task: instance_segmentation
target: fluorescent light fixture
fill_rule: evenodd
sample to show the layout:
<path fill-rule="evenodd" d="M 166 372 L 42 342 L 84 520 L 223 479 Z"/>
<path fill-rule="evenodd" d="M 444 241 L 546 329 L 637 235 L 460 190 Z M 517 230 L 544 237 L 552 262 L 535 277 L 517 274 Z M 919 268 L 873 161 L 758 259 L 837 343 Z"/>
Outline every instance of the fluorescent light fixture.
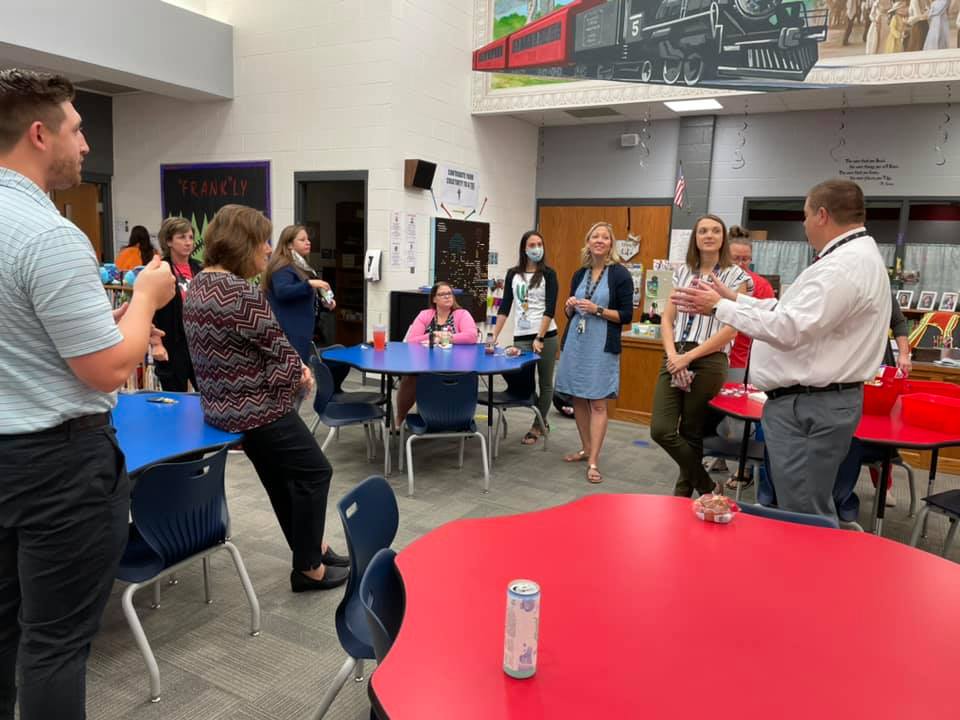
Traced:
<path fill-rule="evenodd" d="M 714 99 L 693 99 L 695 100 L 669 101 L 663 102 L 666 107 L 675 112 L 691 112 L 723 109 L 722 105 Z"/>

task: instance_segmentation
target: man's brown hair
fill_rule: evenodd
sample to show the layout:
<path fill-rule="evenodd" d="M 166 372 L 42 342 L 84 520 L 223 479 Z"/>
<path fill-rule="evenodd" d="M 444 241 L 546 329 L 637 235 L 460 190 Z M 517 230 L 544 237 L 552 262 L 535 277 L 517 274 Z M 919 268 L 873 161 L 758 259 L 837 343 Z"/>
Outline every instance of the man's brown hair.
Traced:
<path fill-rule="evenodd" d="M 73 100 L 75 93 L 72 83 L 62 76 L 13 68 L 0 71 L 0 152 L 10 152 L 34 122 L 40 121 L 53 132 L 58 132 L 65 117 L 61 104 Z"/>
<path fill-rule="evenodd" d="M 243 278 L 250 278 L 257 274 L 255 257 L 262 244 L 269 240 L 272 228 L 270 220 L 258 210 L 242 205 L 231 204 L 223 207 L 218 211 L 208 226 L 204 235 L 204 266 L 218 266 Z"/>
<path fill-rule="evenodd" d="M 840 225 L 865 224 L 865 206 L 863 192 L 858 184 L 850 180 L 835 178 L 821 183 L 813 187 L 807 194 L 807 200 L 811 209 L 815 213 L 821 207 L 825 209 L 836 224 Z"/>

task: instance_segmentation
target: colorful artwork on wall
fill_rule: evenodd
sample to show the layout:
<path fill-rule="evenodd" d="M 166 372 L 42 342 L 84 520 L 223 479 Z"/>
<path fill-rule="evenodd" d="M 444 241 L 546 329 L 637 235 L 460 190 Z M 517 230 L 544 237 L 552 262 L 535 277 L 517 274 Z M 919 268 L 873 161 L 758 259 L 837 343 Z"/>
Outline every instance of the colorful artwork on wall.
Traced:
<path fill-rule="evenodd" d="M 491 0 L 493 12 L 491 42 L 474 51 L 473 70 L 494 73 L 491 89 L 583 79 L 756 90 L 796 88 L 820 59 L 913 52 L 931 52 L 958 47 L 959 32 L 951 29 L 951 18 L 960 23 L 958 0 Z"/>

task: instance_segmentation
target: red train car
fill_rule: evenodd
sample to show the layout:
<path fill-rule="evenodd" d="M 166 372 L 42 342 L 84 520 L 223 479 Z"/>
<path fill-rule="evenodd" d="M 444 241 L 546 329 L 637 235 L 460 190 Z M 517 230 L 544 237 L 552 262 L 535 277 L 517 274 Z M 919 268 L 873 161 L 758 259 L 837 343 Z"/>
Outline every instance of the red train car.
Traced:
<path fill-rule="evenodd" d="M 507 68 L 516 70 L 572 63 L 572 55 L 576 25 L 576 16 L 583 11 L 602 3 L 607 0 L 574 0 L 573 2 L 532 22 L 508 36 L 508 52 Z"/>
<path fill-rule="evenodd" d="M 507 66 L 507 41 L 509 36 L 504 36 L 474 51 L 473 56 L 473 69 L 479 71 L 493 71 L 504 70 Z"/>

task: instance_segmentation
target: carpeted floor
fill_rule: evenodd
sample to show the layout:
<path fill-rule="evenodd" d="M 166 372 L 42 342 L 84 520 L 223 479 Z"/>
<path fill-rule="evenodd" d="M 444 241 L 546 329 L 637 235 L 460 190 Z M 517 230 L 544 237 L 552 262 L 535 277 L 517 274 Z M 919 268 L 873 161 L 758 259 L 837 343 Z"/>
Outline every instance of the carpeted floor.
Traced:
<path fill-rule="evenodd" d="M 231 454 L 226 475 L 234 541 L 241 552 L 262 607 L 262 634 L 255 638 L 249 636 L 249 611 L 228 554 L 220 552 L 211 559 L 213 604 L 204 605 L 200 566 L 179 574 L 179 585 L 163 588 L 161 609 L 152 610 L 150 589 L 138 593 L 135 603 L 161 668 L 162 698 L 158 704 L 149 704 L 147 673 L 119 607 L 123 583 L 117 583 L 88 664 L 88 716 L 93 720 L 131 719 L 144 720 L 306 720 L 344 660 L 334 629 L 334 611 L 342 596 L 342 590 L 294 595 L 289 588 L 290 555 L 263 490 L 244 454 Z M 585 463 L 564 464 L 561 454 L 580 448 L 573 421 L 553 414 L 549 452 L 519 444 L 530 413 L 510 411 L 510 433 L 502 447 L 488 495 L 482 494 L 479 443 L 468 443 L 464 469 L 458 472 L 456 441 L 435 440 L 415 446 L 416 496 L 406 497 L 406 474 L 388 478 L 396 492 L 401 516 L 396 548 L 453 519 L 517 513 L 560 504 L 590 493 L 670 493 L 677 475 L 671 459 L 650 442 L 647 427 L 611 422 L 600 465 L 605 481 L 596 487 L 585 482 Z M 373 463 L 366 462 L 361 429 L 345 429 L 327 453 L 335 470 L 327 513 L 328 540 L 341 553 L 346 549 L 334 502 L 356 483 L 369 475 L 382 473 L 382 456 Z M 348 682 L 326 717 L 333 719 L 367 720 L 369 712 L 365 683 Z M 884 536 L 905 543 L 913 524 L 907 513 L 909 495 L 902 472 L 897 471 L 894 492 L 899 505 L 888 511 Z M 865 527 L 874 492 L 865 471 L 859 485 Z M 932 550 L 944 537 L 946 522 L 934 517 L 925 547 Z M 940 475 L 937 488 L 960 487 L 958 476 Z M 925 492 L 926 472 L 916 473 L 921 498 Z M 315 415 L 306 406 L 302 413 L 309 423 Z M 951 558 L 960 561 L 957 549 Z"/>

